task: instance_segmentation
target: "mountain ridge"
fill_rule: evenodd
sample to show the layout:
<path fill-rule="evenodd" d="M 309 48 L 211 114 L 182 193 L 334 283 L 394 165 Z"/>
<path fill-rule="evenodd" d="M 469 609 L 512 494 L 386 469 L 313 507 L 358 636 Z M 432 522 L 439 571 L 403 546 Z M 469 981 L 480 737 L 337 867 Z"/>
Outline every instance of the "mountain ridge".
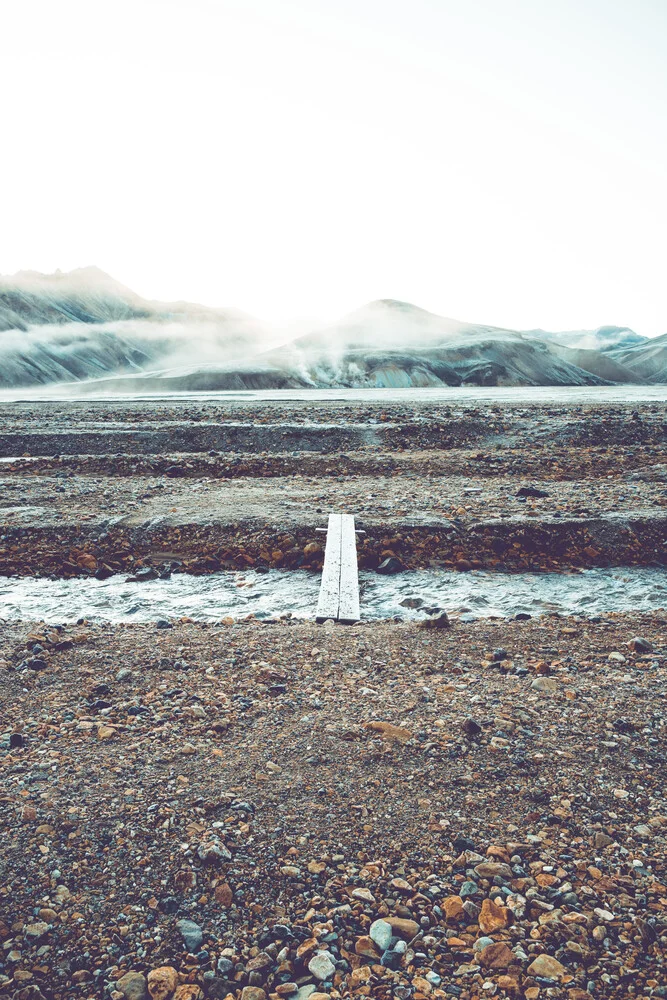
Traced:
<path fill-rule="evenodd" d="M 554 332 L 535 330 L 523 331 L 443 317 L 408 302 L 385 298 L 365 304 L 334 323 L 317 327 L 285 344 L 277 345 L 277 333 L 241 311 L 182 302 L 159 302 L 145 299 L 98 268 L 89 267 L 47 275 L 28 270 L 0 278 L 0 388 L 80 382 L 83 389 L 102 383 L 110 391 L 144 390 L 148 385 L 178 389 L 270 388 L 340 386 L 400 387 L 438 385 L 590 385 L 667 383 L 667 335 L 651 338 L 642 337 L 627 327 L 607 325 L 594 330 Z"/>

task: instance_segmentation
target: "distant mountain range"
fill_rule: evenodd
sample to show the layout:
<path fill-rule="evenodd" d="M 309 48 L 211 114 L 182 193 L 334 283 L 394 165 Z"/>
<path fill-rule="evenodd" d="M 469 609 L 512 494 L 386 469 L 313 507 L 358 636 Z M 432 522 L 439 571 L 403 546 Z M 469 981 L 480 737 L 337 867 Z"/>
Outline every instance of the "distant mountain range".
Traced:
<path fill-rule="evenodd" d="M 165 303 L 147 301 L 94 267 L 50 275 L 27 272 L 0 278 L 0 388 L 81 382 L 80 389 L 103 389 L 109 392 L 313 387 L 494 386 L 556 385 L 667 384 L 667 335 L 647 339 L 624 327 L 604 326 L 597 329 L 557 333 L 540 330 L 518 331 L 443 318 L 407 303 L 387 299 L 370 303 L 335 324 L 318 329 L 287 344 L 277 345 L 276 334 L 249 316 L 231 309 L 216 309 L 183 302 Z"/>

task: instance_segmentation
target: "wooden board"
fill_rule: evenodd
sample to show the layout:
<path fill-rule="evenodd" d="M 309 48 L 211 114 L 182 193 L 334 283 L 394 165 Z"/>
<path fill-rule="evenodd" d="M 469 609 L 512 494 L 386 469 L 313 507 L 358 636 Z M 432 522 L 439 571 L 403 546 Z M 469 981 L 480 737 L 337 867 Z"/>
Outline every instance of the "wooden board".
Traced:
<path fill-rule="evenodd" d="M 340 602 L 340 571 L 341 549 L 341 529 L 342 515 L 330 513 L 329 517 L 325 555 L 316 619 L 319 622 L 329 619 L 337 620 Z"/>
<path fill-rule="evenodd" d="M 359 621 L 360 615 L 358 569 L 354 517 L 350 515 L 341 515 L 341 556 L 339 620 L 347 623 Z"/>
<path fill-rule="evenodd" d="M 322 622 L 328 619 L 349 623 L 358 621 L 360 616 L 358 574 L 354 519 L 353 515 L 330 514 L 329 518 L 325 556 L 316 620 Z"/>

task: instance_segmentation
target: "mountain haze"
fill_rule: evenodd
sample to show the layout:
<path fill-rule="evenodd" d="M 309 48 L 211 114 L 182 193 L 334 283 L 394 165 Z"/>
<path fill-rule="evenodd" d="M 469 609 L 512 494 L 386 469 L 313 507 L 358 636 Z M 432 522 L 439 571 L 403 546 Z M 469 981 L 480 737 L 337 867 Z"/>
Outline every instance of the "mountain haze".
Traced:
<path fill-rule="evenodd" d="M 127 391 L 249 389 L 338 386 L 385 387 L 482 385 L 525 386 L 667 383 L 667 335 L 649 340 L 624 327 L 605 326 L 592 331 L 520 331 L 444 318 L 408 303 L 389 299 L 372 302 L 336 322 L 277 347 L 277 335 L 252 317 L 233 309 L 217 309 L 184 302 L 166 303 L 147 301 L 95 267 L 50 275 L 27 272 L 0 278 L 0 388 L 82 382 L 81 390 Z"/>

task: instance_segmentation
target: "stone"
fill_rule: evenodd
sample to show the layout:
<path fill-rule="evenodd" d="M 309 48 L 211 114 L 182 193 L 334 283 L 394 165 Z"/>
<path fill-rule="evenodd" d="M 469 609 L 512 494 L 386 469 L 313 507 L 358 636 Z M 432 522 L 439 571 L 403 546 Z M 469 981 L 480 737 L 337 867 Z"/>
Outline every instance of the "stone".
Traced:
<path fill-rule="evenodd" d="M 480 962 L 484 968 L 500 971 L 506 970 L 513 964 L 518 964 L 516 959 L 508 945 L 503 941 L 490 944 L 482 950 L 480 954 Z"/>
<path fill-rule="evenodd" d="M 418 627 L 422 629 L 447 629 L 451 627 L 451 623 L 446 612 L 444 611 L 440 611 L 418 622 Z"/>
<path fill-rule="evenodd" d="M 356 940 L 355 948 L 355 952 L 358 956 L 371 958 L 377 960 L 380 956 L 382 951 L 386 950 L 386 948 L 379 948 L 370 936 L 363 935 Z M 391 940 L 391 928 L 389 928 L 389 940 Z"/>
<path fill-rule="evenodd" d="M 379 721 L 372 721 L 365 724 L 363 728 L 379 733 L 385 741 L 394 742 L 405 743 L 412 738 L 412 733 L 406 729 L 387 722 Z"/>
<path fill-rule="evenodd" d="M 231 888 L 228 883 L 224 883 L 215 887 L 214 894 L 215 901 L 223 907 L 228 908 L 232 905 L 233 899 L 233 893 Z"/>
<path fill-rule="evenodd" d="M 100 726 L 97 731 L 97 736 L 98 740 L 107 740 L 112 738 L 116 735 L 116 731 L 113 727 L 107 726 Z"/>
<path fill-rule="evenodd" d="M 546 676 L 537 676 L 531 683 L 531 688 L 545 694 L 550 695 L 557 693 L 559 684 L 558 680 L 552 677 Z"/>
<path fill-rule="evenodd" d="M 232 856 L 228 848 L 215 837 L 199 845 L 197 852 L 198 856 L 204 863 L 211 864 L 215 864 L 223 860 L 231 860 Z"/>
<path fill-rule="evenodd" d="M 266 1000 L 267 994 L 263 988 L 252 986 L 245 986 L 241 993 L 241 1000 Z"/>
<path fill-rule="evenodd" d="M 419 931 L 419 925 L 416 921 L 392 916 L 386 916 L 385 920 L 391 927 L 394 934 L 395 935 L 409 941 L 416 936 Z"/>
<path fill-rule="evenodd" d="M 630 649 L 636 652 L 645 653 L 649 653 L 653 652 L 653 644 L 648 640 L 641 637 L 634 637 L 627 644 Z"/>
<path fill-rule="evenodd" d="M 554 958 L 546 954 L 541 954 L 530 964 L 527 971 L 529 975 L 539 977 L 553 979 L 559 982 L 568 974 L 568 970 L 558 961 Z"/>
<path fill-rule="evenodd" d="M 49 929 L 49 924 L 43 921 L 35 921 L 24 926 L 23 930 L 26 936 L 35 939 L 37 939 L 45 935 Z"/>
<path fill-rule="evenodd" d="M 155 968 L 149 973 L 147 978 L 148 992 L 153 1000 L 170 1000 L 179 984 L 179 979 L 177 971 L 173 967 L 167 966 Z"/>
<path fill-rule="evenodd" d="M 391 926 L 385 919 L 378 919 L 371 924 L 369 931 L 369 935 L 371 939 L 378 947 L 380 951 L 384 951 L 388 949 L 391 943 L 391 939 L 393 935 L 393 931 Z"/>
<path fill-rule="evenodd" d="M 116 982 L 116 989 L 128 1000 L 144 1000 L 147 996 L 147 981 L 145 976 L 141 972 L 130 971 Z"/>
<path fill-rule="evenodd" d="M 465 919 L 466 914 L 463 905 L 463 901 L 459 895 L 446 897 L 441 905 L 444 911 L 447 922 L 455 922 Z"/>
<path fill-rule="evenodd" d="M 463 721 L 462 727 L 463 731 L 467 737 L 472 738 L 479 736 L 482 731 L 482 727 L 472 719 L 469 718 Z"/>
<path fill-rule="evenodd" d="M 642 839 L 647 839 L 651 837 L 653 832 L 650 826 L 646 824 L 638 824 L 637 826 L 633 827 L 633 831 Z"/>
<path fill-rule="evenodd" d="M 308 969 L 315 978 L 321 981 L 324 981 L 332 978 L 335 972 L 335 965 L 329 953 L 325 952 L 320 952 L 311 959 L 308 964 Z"/>
<path fill-rule="evenodd" d="M 392 575 L 400 573 L 404 570 L 404 566 L 399 560 L 394 557 L 389 557 L 382 561 L 377 568 L 377 573 L 384 575 Z"/>
<path fill-rule="evenodd" d="M 176 926 L 189 952 L 193 954 L 199 950 L 203 941 L 203 932 L 200 926 L 191 920 L 186 919 L 182 919 L 177 922 Z"/>
<path fill-rule="evenodd" d="M 196 984 L 183 984 L 178 987 L 173 996 L 173 1000 L 203 1000 L 204 995 L 202 989 Z"/>
<path fill-rule="evenodd" d="M 612 845 L 614 842 L 612 838 L 605 834 L 601 832 L 597 832 L 595 835 L 594 842 L 596 848 L 601 849 L 608 846 Z"/>
<path fill-rule="evenodd" d="M 509 909 L 501 905 L 496 904 L 493 900 L 487 898 L 483 900 L 480 914 L 478 922 L 483 933 L 490 934 L 507 927 L 511 921 L 511 913 Z"/>
<path fill-rule="evenodd" d="M 479 877 L 491 880 L 497 877 L 507 881 L 511 880 L 513 876 L 512 870 L 508 864 L 497 862 L 483 862 L 475 867 L 474 871 Z"/>

